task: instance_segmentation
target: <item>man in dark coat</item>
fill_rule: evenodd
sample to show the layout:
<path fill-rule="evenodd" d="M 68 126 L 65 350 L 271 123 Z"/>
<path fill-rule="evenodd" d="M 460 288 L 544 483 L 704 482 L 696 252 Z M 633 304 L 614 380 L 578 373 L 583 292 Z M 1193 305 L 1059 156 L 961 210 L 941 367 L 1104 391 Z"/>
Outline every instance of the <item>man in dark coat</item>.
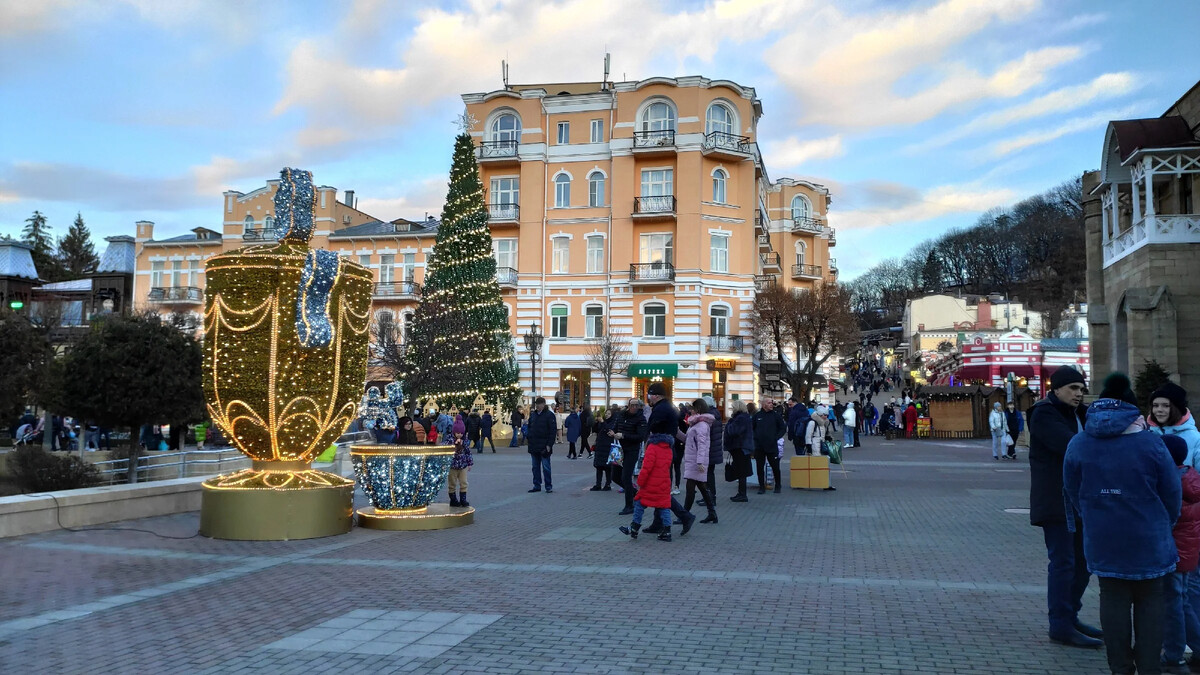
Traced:
<path fill-rule="evenodd" d="M 788 437 L 793 441 L 796 455 L 806 454 L 808 450 L 805 438 L 808 423 L 811 418 L 808 407 L 800 401 L 797 395 L 791 397 L 792 404 L 787 417 Z"/>
<path fill-rule="evenodd" d="M 622 464 L 620 477 L 614 475 L 612 480 L 624 489 L 625 506 L 619 515 L 629 515 L 633 513 L 633 500 L 636 490 L 634 486 L 634 474 L 642 445 L 647 435 L 647 421 L 643 411 L 643 403 L 638 399 L 630 399 L 626 408 L 620 415 L 615 429 L 610 435 L 620 443 L 622 454 Z"/>
<path fill-rule="evenodd" d="M 512 427 L 512 438 L 509 447 L 519 447 L 520 431 L 525 418 L 519 407 L 515 407 L 510 416 L 510 424 Z"/>
<path fill-rule="evenodd" d="M 648 423 L 647 445 L 657 442 L 666 443 L 673 447 L 679 429 L 678 412 L 667 396 L 665 386 L 661 383 L 656 382 L 647 387 L 647 399 L 652 406 Z M 675 520 L 682 524 L 681 536 L 687 534 L 696 520 L 695 516 L 691 514 L 672 496 L 671 507 Z M 657 517 L 651 526 L 641 531 L 649 533 L 662 532 L 662 521 Z"/>
<path fill-rule="evenodd" d="M 579 440 L 581 453 L 586 450 L 588 458 L 591 458 L 593 454 L 593 449 L 589 442 L 589 436 L 591 435 L 595 421 L 589 404 L 584 404 L 579 411 L 579 415 L 581 426 L 580 436 Z"/>
<path fill-rule="evenodd" d="M 552 447 L 558 432 L 557 421 L 554 413 L 547 409 L 545 399 L 539 396 L 534 403 L 534 410 L 530 413 L 527 436 L 528 448 L 532 463 L 533 487 L 529 492 L 541 492 L 544 477 L 546 493 L 552 493 L 551 462 Z"/>
<path fill-rule="evenodd" d="M 769 462 L 774 475 L 774 493 L 781 493 L 782 477 L 780 470 L 779 451 L 778 441 L 786 435 L 787 425 L 783 418 L 775 409 L 773 399 L 765 398 L 762 402 L 762 408 L 754 414 L 752 418 L 757 474 L 759 485 L 758 494 L 764 494 L 766 490 L 765 467 Z"/>
<path fill-rule="evenodd" d="M 1085 410 L 1081 405 L 1086 389 L 1083 375 L 1069 366 L 1062 366 L 1051 376 L 1051 392 L 1033 406 L 1029 414 L 1031 491 L 1030 496 L 1030 524 L 1042 528 L 1048 557 L 1047 598 L 1050 639 L 1056 643 L 1080 647 L 1100 647 L 1101 630 L 1078 621 L 1078 613 L 1090 578 L 1083 548 L 1083 520 L 1075 513 L 1076 531 L 1068 531 L 1063 492 L 1063 466 L 1068 444 L 1084 428 Z"/>

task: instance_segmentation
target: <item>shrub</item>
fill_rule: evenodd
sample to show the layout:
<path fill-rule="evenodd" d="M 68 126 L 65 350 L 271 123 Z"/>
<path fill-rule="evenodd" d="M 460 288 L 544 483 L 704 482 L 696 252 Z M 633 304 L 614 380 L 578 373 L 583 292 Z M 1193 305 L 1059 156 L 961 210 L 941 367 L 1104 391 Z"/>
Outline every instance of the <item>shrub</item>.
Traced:
<path fill-rule="evenodd" d="M 24 492 L 40 492 L 80 488 L 89 486 L 97 482 L 98 474 L 94 466 L 73 455 L 49 453 L 37 446 L 22 446 L 8 453 L 7 461 L 14 480 Z"/>

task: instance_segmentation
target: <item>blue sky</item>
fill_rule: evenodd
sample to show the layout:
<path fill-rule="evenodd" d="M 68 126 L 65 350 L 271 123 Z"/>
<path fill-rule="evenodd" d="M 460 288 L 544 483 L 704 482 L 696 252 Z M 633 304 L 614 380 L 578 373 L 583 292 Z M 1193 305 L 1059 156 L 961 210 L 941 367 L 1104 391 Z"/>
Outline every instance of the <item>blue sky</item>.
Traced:
<path fill-rule="evenodd" d="M 45 213 L 58 236 L 81 211 L 96 237 L 132 233 L 134 220 L 154 220 L 158 237 L 220 225 L 222 190 L 252 191 L 287 165 L 312 169 L 318 182 L 357 191 L 360 208 L 386 220 L 440 211 L 461 93 L 500 88 L 500 60 L 508 58 L 513 83 L 598 80 L 607 49 L 616 79 L 698 74 L 755 86 L 765 108 L 758 135 L 771 177 L 800 176 L 828 185 L 833 192 L 832 223 L 840 229 L 836 254 L 845 280 L 929 237 L 1098 166 L 1103 130 L 1108 119 L 1158 116 L 1200 78 L 1200 1 L 1169 0 L 1141 3 L 1070 0 L 1002 0 L 699 2 L 472 0 L 458 3 L 365 1 L 268 3 L 215 0 L 0 0 L 0 232 L 16 235 L 35 208 Z"/>

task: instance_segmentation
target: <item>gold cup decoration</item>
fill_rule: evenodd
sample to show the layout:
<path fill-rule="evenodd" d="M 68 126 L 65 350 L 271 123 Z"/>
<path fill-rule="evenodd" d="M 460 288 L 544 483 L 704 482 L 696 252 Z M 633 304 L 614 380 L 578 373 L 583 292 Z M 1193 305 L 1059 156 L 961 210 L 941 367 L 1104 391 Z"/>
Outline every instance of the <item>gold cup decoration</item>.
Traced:
<path fill-rule="evenodd" d="M 372 276 L 368 269 L 331 251 L 309 249 L 316 197 L 310 172 L 284 168 L 274 200 L 279 243 L 249 246 L 213 257 L 207 262 L 204 326 L 204 386 L 209 414 L 231 443 L 253 460 L 252 468 L 204 481 L 201 532 L 208 536 L 236 539 L 294 539 L 348 532 L 354 482 L 337 475 L 312 469 L 310 463 L 341 436 L 354 418 L 366 369 Z"/>

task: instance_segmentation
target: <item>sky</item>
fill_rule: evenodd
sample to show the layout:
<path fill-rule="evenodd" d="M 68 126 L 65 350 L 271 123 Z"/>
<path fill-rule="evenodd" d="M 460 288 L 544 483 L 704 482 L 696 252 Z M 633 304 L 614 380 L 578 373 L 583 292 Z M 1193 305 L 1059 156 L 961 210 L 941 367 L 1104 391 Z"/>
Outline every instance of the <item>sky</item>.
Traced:
<path fill-rule="evenodd" d="M 852 279 L 882 259 L 903 254 L 912 245 L 1098 167 L 1107 120 L 1159 116 L 1200 78 L 1200 1 L 1188 0 L 1135 3 L 1090 0 L 758 1 L 646 2 L 639 0 L 468 0 L 457 2 L 361 0 L 272 2 L 220 0 L 0 0 L 0 234 L 17 235 L 34 209 L 45 214 L 58 237 L 81 212 L 95 238 L 133 233 L 135 220 L 154 220 L 158 239 L 202 226 L 220 229 L 223 190 L 254 191 L 288 165 L 312 170 L 318 183 L 356 191 L 360 209 L 385 220 L 441 213 L 462 93 L 501 89 L 501 61 L 507 58 L 512 83 L 598 81 L 608 51 L 616 81 L 695 74 L 755 87 L 764 109 L 757 135 L 771 179 L 798 176 L 830 187 L 841 279 Z"/>

